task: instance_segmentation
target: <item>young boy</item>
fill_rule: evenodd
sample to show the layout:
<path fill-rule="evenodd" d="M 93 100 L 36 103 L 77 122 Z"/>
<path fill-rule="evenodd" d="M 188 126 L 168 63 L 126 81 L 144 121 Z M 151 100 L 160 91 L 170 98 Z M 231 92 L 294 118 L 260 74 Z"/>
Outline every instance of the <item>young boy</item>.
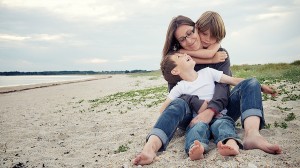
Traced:
<path fill-rule="evenodd" d="M 171 90 L 167 98 L 160 109 L 161 113 L 169 105 L 171 101 L 183 94 L 197 95 L 201 99 L 209 101 L 213 97 L 215 86 L 215 82 L 226 83 L 235 86 L 244 79 L 240 78 L 236 78 L 223 74 L 223 72 L 210 68 L 203 69 L 197 72 L 194 70 L 195 62 L 189 55 L 176 52 L 174 52 L 167 55 L 161 62 L 161 68 L 164 78 L 169 82 L 178 82 L 176 86 Z M 212 134 L 217 145 L 219 153 L 224 156 L 233 156 L 239 154 L 239 149 L 243 147 L 241 139 L 238 136 L 235 131 L 234 121 L 230 117 L 219 114 L 220 115 L 214 117 L 212 121 L 208 124 L 203 122 L 199 122 L 194 125 L 190 125 L 187 129 L 185 147 L 186 152 L 189 156 L 191 160 L 198 160 L 204 158 L 203 154 L 208 151 L 208 145 L 211 133 Z M 272 89 L 266 86 L 262 86 L 262 90 L 267 93 L 273 93 Z M 199 113 L 206 109 L 207 103 L 204 103 L 198 112 Z"/>

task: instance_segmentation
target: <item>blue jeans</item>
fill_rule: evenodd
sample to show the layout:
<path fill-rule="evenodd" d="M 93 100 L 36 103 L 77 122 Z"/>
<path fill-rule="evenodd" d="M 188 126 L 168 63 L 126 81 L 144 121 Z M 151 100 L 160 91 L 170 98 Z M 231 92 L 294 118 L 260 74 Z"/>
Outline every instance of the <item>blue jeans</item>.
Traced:
<path fill-rule="evenodd" d="M 162 146 L 160 150 L 158 151 L 164 151 L 172 138 L 179 125 L 181 125 L 186 128 L 192 119 L 193 115 L 187 103 L 183 100 L 179 98 L 178 98 L 174 100 L 173 100 L 160 116 L 157 121 L 150 133 L 148 135 L 146 139 L 148 140 L 151 135 L 155 135 L 159 137 L 162 142 Z"/>
<path fill-rule="evenodd" d="M 241 116 L 241 122 L 244 129 L 244 121 L 247 117 L 252 116 L 257 116 L 261 119 L 260 124 L 260 129 L 262 129 L 265 125 L 264 115 L 263 108 L 262 100 L 261 87 L 260 83 L 254 78 L 250 78 L 241 82 L 237 85 L 231 90 L 228 102 L 227 111 L 226 115 L 231 117 L 234 121 L 237 121 Z"/>
<path fill-rule="evenodd" d="M 241 149 L 243 148 L 241 139 L 240 139 L 235 130 L 235 126 L 234 122 L 231 118 L 227 116 L 224 116 L 220 118 L 215 118 L 208 124 L 203 122 L 199 122 L 194 125 L 193 127 L 189 127 L 187 128 L 185 145 L 185 150 L 187 154 L 192 146 L 193 146 L 195 140 L 197 140 L 201 143 L 204 148 L 204 152 L 207 152 L 209 147 L 209 142 L 211 138 L 211 134 L 214 141 L 215 145 L 216 144 L 220 141 L 224 144 L 226 143 L 228 139 L 234 139 L 240 147 Z"/>
<path fill-rule="evenodd" d="M 259 83 L 256 79 L 252 78 L 251 79 L 247 79 L 241 82 L 236 86 L 232 90 L 229 99 L 229 103 L 227 107 L 227 116 L 231 117 L 235 122 L 241 115 L 242 124 L 247 117 L 252 116 L 257 116 L 261 118 L 260 127 L 261 129 L 264 125 L 264 119 L 262 101 L 261 92 L 261 88 Z M 148 135 L 146 141 L 151 135 L 155 135 L 159 137 L 163 145 L 159 151 L 164 151 L 171 140 L 178 126 L 186 129 L 193 117 L 193 114 L 191 109 L 185 101 L 179 98 L 176 99 L 174 99 L 161 115 L 158 119 L 156 123 L 151 131 Z"/>

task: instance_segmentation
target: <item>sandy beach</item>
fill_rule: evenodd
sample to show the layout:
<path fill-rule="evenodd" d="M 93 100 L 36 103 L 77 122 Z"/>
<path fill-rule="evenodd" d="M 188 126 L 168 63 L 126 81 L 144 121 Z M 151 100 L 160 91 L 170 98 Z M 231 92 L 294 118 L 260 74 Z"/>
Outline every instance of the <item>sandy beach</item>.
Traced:
<path fill-rule="evenodd" d="M 158 110 L 161 105 L 154 102 L 165 97 L 159 96 L 151 89 L 144 95 L 143 90 L 167 85 L 162 77 L 154 78 L 150 76 L 131 77 L 126 75 L 103 75 L 100 79 L 81 82 L 74 82 L 40 87 L 22 88 L 6 88 L 0 96 L 0 167 L 29 167 L 47 167 L 51 168 L 66 167 L 74 168 L 85 167 L 114 167 L 138 167 L 131 164 L 131 159 L 142 150 L 146 136 L 159 116 Z M 218 154 L 214 144 L 210 145 L 211 149 L 202 161 L 191 161 L 184 152 L 184 132 L 178 131 L 165 152 L 161 152 L 153 164 L 144 167 L 247 167 L 251 168 L 260 167 L 300 167 L 300 97 L 300 83 L 281 82 L 276 84 L 283 93 L 273 100 L 269 98 L 263 102 L 266 121 L 271 128 L 261 130 L 262 135 L 266 137 L 270 142 L 280 144 L 283 149 L 283 153 L 279 155 L 271 155 L 258 150 L 242 150 L 240 155 L 233 157 L 223 157 Z M 243 137 L 243 131 L 239 125 L 237 128 L 239 135 Z M 129 93 L 121 97 L 118 93 Z"/>

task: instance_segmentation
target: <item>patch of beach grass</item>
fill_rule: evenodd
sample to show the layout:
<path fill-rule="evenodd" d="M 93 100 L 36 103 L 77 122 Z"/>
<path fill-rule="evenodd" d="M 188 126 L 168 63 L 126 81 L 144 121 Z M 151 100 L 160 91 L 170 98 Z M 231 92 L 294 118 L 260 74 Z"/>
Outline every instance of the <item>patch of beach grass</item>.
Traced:
<path fill-rule="evenodd" d="M 129 149 L 130 149 L 127 144 L 123 145 L 120 145 L 118 149 L 114 151 L 115 154 L 123 152 L 125 152 Z"/>
<path fill-rule="evenodd" d="M 120 92 L 100 98 L 99 98 L 87 101 L 91 103 L 91 108 L 95 108 L 101 105 L 110 104 L 116 106 L 126 107 L 127 110 L 130 110 L 134 108 L 138 108 L 140 106 L 148 107 L 149 108 L 153 106 L 157 105 L 163 102 L 165 99 L 167 92 L 167 86 L 157 86 L 159 87 L 155 87 L 138 90 L 133 90 L 125 92 Z M 126 111 L 123 111 L 119 113 L 126 113 Z"/>
<path fill-rule="evenodd" d="M 291 111 L 293 108 L 284 107 L 276 106 L 281 112 L 287 111 Z"/>
<path fill-rule="evenodd" d="M 300 94 L 287 94 L 287 96 L 283 97 L 282 100 L 283 102 L 288 101 L 293 101 L 300 100 Z"/>
<path fill-rule="evenodd" d="M 300 68 L 299 63 L 300 61 L 296 61 L 290 64 L 284 63 L 273 64 L 253 65 L 233 65 L 231 68 L 233 75 L 233 76 L 245 78 L 254 77 L 258 79 L 261 82 L 269 81 L 271 83 L 275 83 L 282 80 L 286 80 L 295 83 L 300 81 Z"/>
<path fill-rule="evenodd" d="M 289 113 L 285 119 L 285 121 L 291 121 L 295 119 L 296 119 L 296 117 L 294 113 Z"/>
<path fill-rule="evenodd" d="M 142 73 L 135 73 L 127 74 L 131 77 L 149 77 L 149 80 L 156 80 L 160 78 L 161 76 L 162 75 L 160 70 L 157 70 L 155 71 L 146 72 Z"/>
<path fill-rule="evenodd" d="M 279 123 L 276 121 L 275 120 L 274 125 L 276 128 L 279 127 L 284 129 L 288 128 L 288 126 L 286 122 L 283 122 Z"/>

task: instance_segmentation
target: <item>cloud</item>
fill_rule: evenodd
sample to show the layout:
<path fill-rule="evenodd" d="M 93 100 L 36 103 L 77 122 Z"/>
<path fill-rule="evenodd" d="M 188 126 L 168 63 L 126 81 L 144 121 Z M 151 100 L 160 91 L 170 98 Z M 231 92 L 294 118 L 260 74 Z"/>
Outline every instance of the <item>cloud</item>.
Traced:
<path fill-rule="evenodd" d="M 0 40 L 5 41 L 60 41 L 65 37 L 68 35 L 64 34 L 58 34 L 54 35 L 44 34 L 36 34 L 25 36 L 18 35 L 4 34 L 0 34 Z"/>
<path fill-rule="evenodd" d="M 75 61 L 76 63 L 81 64 L 101 64 L 106 63 L 109 61 L 105 59 L 93 58 L 88 58 L 86 59 L 82 59 Z"/>
<path fill-rule="evenodd" d="M 32 39 L 38 41 L 59 41 L 63 39 L 68 35 L 63 34 L 49 35 L 51 34 L 36 34 L 35 36 L 34 34 Z"/>
<path fill-rule="evenodd" d="M 136 61 L 147 60 L 151 58 L 153 58 L 153 56 L 145 55 L 134 55 L 130 56 L 122 56 L 119 60 L 118 58 L 117 62 L 127 62 Z"/>
<path fill-rule="evenodd" d="M 285 4 L 281 4 L 283 5 L 279 5 L 271 6 L 265 9 L 261 10 L 263 12 L 255 12 L 258 14 L 252 15 L 251 15 L 245 20 L 250 21 L 263 21 L 267 20 L 269 21 L 275 19 L 283 19 L 291 15 L 293 10 L 298 10 L 293 7 L 289 7 Z"/>
<path fill-rule="evenodd" d="M 179 9 L 182 10 L 187 10 L 191 8 L 190 4 L 184 1 L 160 0 L 122 0 L 124 1 L 116 0 L 103 0 L 99 1 L 95 0 L 32 0 L 2 0 L 2 4 L 9 8 L 42 10 L 44 12 L 56 15 L 60 18 L 63 18 L 69 21 L 79 22 L 83 21 L 95 23 L 105 25 L 105 23 L 114 23 L 123 22 L 132 19 L 132 17 L 136 18 L 139 16 L 149 16 L 165 14 L 169 12 L 173 13 Z M 199 3 L 202 6 L 209 6 L 220 5 L 223 3 L 218 1 L 211 2 Z"/>
<path fill-rule="evenodd" d="M 267 20 L 269 21 L 273 19 L 278 19 L 283 18 L 289 15 L 290 12 L 271 12 L 267 13 L 263 13 L 252 16 L 250 16 L 245 20 L 250 21 L 262 21 Z"/>
<path fill-rule="evenodd" d="M 4 34 L 0 34 L 0 41 L 23 41 L 31 38 L 32 37 L 24 36 L 14 35 Z"/>
<path fill-rule="evenodd" d="M 112 1 L 112 2 L 104 0 L 100 1 L 90 0 L 81 1 L 83 0 L 65 0 L 61 1 L 43 0 L 44 1 L 36 0 L 25 0 L 27 1 L 19 0 L 2 0 L 2 4 L 7 5 L 5 6 L 13 8 L 34 9 L 41 9 L 48 12 L 53 13 L 60 17 L 64 18 L 71 21 L 75 21 L 83 19 L 89 19 L 98 22 L 115 22 L 119 21 L 126 20 L 127 15 L 131 15 L 132 12 L 126 8 L 124 8 L 125 5 L 129 6 L 126 2 Z"/>

